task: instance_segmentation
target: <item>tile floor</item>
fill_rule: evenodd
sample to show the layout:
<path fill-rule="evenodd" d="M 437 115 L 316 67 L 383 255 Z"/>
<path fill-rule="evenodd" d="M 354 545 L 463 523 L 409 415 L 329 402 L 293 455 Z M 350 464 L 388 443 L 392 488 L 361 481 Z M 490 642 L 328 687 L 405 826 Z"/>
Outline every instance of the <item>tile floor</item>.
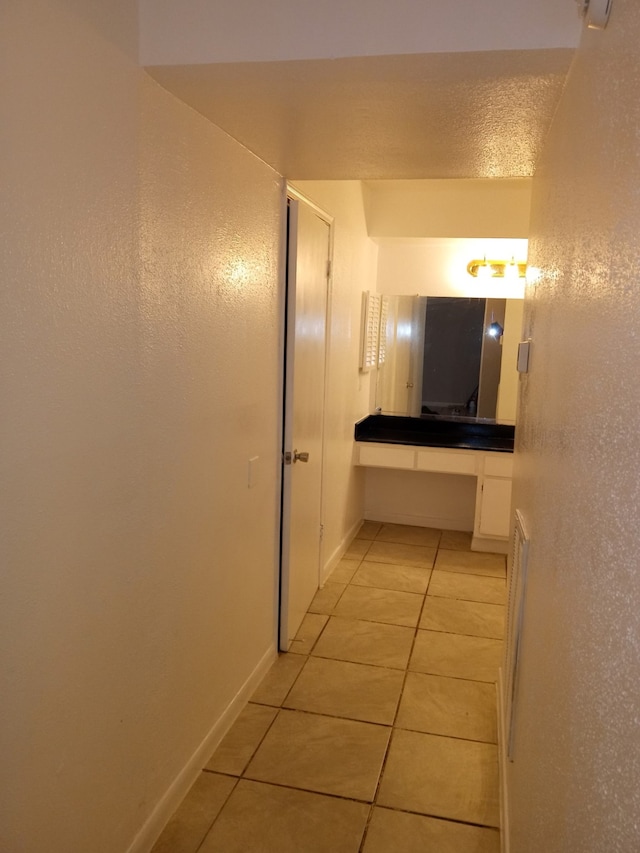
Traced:
<path fill-rule="evenodd" d="M 367 522 L 323 588 L 316 596 L 289 653 L 279 657 L 173 817 L 152 853 L 438 853 L 499 853 L 498 762 L 496 740 L 496 677 L 501 658 L 506 587 L 504 556 L 470 552 L 470 534 Z"/>

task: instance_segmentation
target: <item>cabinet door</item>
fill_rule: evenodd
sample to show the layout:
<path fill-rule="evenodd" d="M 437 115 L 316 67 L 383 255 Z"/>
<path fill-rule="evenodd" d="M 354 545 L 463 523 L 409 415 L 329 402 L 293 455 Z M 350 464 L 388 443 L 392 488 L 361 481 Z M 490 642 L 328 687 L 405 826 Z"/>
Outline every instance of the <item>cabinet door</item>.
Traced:
<path fill-rule="evenodd" d="M 509 537 L 512 480 L 508 479 L 485 477 L 482 488 L 479 527 L 479 535 L 489 537 Z"/>

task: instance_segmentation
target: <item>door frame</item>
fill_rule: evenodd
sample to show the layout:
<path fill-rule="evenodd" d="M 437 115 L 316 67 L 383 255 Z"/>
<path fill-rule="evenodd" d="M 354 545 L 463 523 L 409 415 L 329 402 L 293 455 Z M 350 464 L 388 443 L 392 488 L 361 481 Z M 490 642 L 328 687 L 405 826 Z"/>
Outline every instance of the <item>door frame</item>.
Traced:
<path fill-rule="evenodd" d="M 284 636 L 282 613 L 288 602 L 288 550 L 285 546 L 290 536 L 291 495 L 285 477 L 284 453 L 291 439 L 293 419 L 293 377 L 289 363 L 295 338 L 295 324 L 288 323 L 295 307 L 295 279 L 289 275 L 289 267 L 293 256 L 290 250 L 290 215 L 300 204 L 304 204 L 326 223 L 329 229 L 328 255 L 329 269 L 326 282 L 324 369 L 321 434 L 321 464 L 320 511 L 321 531 L 324 527 L 325 509 L 324 467 L 327 386 L 330 344 L 330 328 L 332 309 L 332 286 L 334 239 L 334 217 L 286 181 L 283 185 L 282 208 L 282 234 L 281 253 L 282 263 L 280 313 L 279 377 L 280 393 L 280 411 L 278 485 L 280 496 L 279 507 L 276 603 L 277 621 L 277 646 L 280 651 L 287 651 L 289 638 Z M 319 531 L 318 584 L 320 580 L 324 554 L 323 537 Z"/>

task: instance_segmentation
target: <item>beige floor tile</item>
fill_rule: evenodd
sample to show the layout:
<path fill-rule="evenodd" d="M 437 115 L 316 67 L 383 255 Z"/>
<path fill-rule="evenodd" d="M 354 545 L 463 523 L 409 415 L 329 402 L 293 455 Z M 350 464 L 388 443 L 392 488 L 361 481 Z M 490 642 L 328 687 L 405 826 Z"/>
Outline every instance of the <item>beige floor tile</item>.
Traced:
<path fill-rule="evenodd" d="M 441 530 L 432 528 L 415 526 L 384 523 L 376 538 L 376 541 L 403 544 L 418 545 L 432 547 L 437 547 L 440 541 L 441 535 Z"/>
<path fill-rule="evenodd" d="M 311 657 L 285 701 L 284 707 L 368 722 L 392 725 L 404 680 L 404 671 L 316 657 Z"/>
<path fill-rule="evenodd" d="M 363 849 L 364 853 L 389 853 L 396 850 L 400 853 L 500 853 L 500 838 L 498 830 L 473 826 L 376 807 L 371 820 Z"/>
<path fill-rule="evenodd" d="M 293 685 L 301 670 L 307 660 L 306 656 L 289 653 L 284 653 L 279 656 L 265 676 L 251 698 L 251 702 L 268 705 L 280 706 Z"/>
<path fill-rule="evenodd" d="M 334 615 L 390 624 L 416 627 L 423 601 L 423 595 L 412 593 L 349 585 L 334 611 Z"/>
<path fill-rule="evenodd" d="M 481 682 L 408 672 L 396 723 L 397 727 L 410 730 L 493 743 L 497 742 L 497 714 L 495 685 Z"/>
<path fill-rule="evenodd" d="M 364 521 L 355 539 L 361 539 L 372 540 L 376 538 L 377 534 L 382 527 L 382 523 L 371 521 Z"/>
<path fill-rule="evenodd" d="M 487 577 L 443 571 L 434 570 L 432 574 L 427 595 L 498 604 L 504 604 L 506 600 L 506 581 L 499 578 Z"/>
<path fill-rule="evenodd" d="M 505 606 L 501 605 L 428 596 L 423 609 L 420 625 L 423 629 L 491 638 L 502 639 L 504 635 Z"/>
<path fill-rule="evenodd" d="M 497 748 L 493 745 L 400 730 L 395 730 L 377 800 L 379 805 L 493 827 L 499 827 L 498 778 L 498 765 Z"/>
<path fill-rule="evenodd" d="M 372 802 L 391 729 L 373 724 L 339 719 L 303 712 L 282 710 L 279 714 L 246 771 L 246 778 Z"/>
<path fill-rule="evenodd" d="M 432 568 L 436 554 L 436 548 L 419 545 L 383 542 L 377 540 L 372 543 L 366 555 L 366 560 L 377 562 L 423 568 Z"/>
<path fill-rule="evenodd" d="M 435 565 L 435 569 L 502 578 L 506 578 L 506 559 L 505 555 L 456 550 L 445 550 L 441 548 L 438 552 Z"/>
<path fill-rule="evenodd" d="M 240 776 L 262 740 L 277 713 L 277 709 L 262 705 L 248 704 L 220 744 L 206 765 L 204 769 Z"/>
<path fill-rule="evenodd" d="M 314 656 L 401 669 L 406 669 L 413 644 L 414 628 L 336 617 L 331 617 L 323 633 L 312 652 Z"/>
<path fill-rule="evenodd" d="M 322 589 L 319 589 L 309 607 L 309 613 L 331 614 L 346 587 L 345 584 L 328 581 Z"/>
<path fill-rule="evenodd" d="M 439 545 L 440 549 L 455 550 L 470 551 L 472 539 L 473 534 L 470 532 L 450 530 L 443 530 Z"/>
<path fill-rule="evenodd" d="M 367 818 L 369 807 L 365 804 L 249 781 L 242 779 L 200 849 L 199 853 L 303 853 L 358 853 Z"/>
<path fill-rule="evenodd" d="M 301 654 L 309 654 L 322 630 L 326 624 L 329 617 L 324 614 L 307 613 L 303 619 L 301 626 L 296 635 L 290 647 L 290 652 Z"/>
<path fill-rule="evenodd" d="M 169 822 L 153 848 L 151 853 L 195 853 L 237 782 L 229 777 L 212 773 L 202 772 Z"/>
<path fill-rule="evenodd" d="M 341 583 L 348 584 L 352 578 L 360 564 L 360 559 L 351 559 L 343 557 L 338 563 L 330 575 L 328 580 L 333 583 Z"/>
<path fill-rule="evenodd" d="M 372 541 L 359 538 L 355 538 L 350 544 L 345 552 L 344 557 L 348 559 L 361 559 L 365 556 L 369 549 Z"/>
<path fill-rule="evenodd" d="M 420 630 L 417 635 L 409 666 L 410 670 L 437 675 L 495 683 L 504 652 L 503 642 L 499 640 Z"/>
<path fill-rule="evenodd" d="M 431 570 L 420 568 L 374 562 L 370 562 L 365 559 L 360 565 L 352 579 L 353 584 L 422 594 L 426 592 L 430 576 Z"/>

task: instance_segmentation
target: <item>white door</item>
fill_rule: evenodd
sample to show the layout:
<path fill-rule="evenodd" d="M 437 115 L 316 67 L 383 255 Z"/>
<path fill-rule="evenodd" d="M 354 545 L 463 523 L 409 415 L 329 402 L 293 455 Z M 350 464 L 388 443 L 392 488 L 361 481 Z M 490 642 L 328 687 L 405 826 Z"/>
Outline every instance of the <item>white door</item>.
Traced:
<path fill-rule="evenodd" d="M 319 213 L 302 201 L 290 198 L 288 212 L 287 332 L 285 367 L 285 412 L 283 468 L 282 539 L 280 605 L 280 648 L 286 650 L 294 637 L 319 585 L 320 569 L 322 465 L 327 301 L 330 242 L 330 224 Z"/>

